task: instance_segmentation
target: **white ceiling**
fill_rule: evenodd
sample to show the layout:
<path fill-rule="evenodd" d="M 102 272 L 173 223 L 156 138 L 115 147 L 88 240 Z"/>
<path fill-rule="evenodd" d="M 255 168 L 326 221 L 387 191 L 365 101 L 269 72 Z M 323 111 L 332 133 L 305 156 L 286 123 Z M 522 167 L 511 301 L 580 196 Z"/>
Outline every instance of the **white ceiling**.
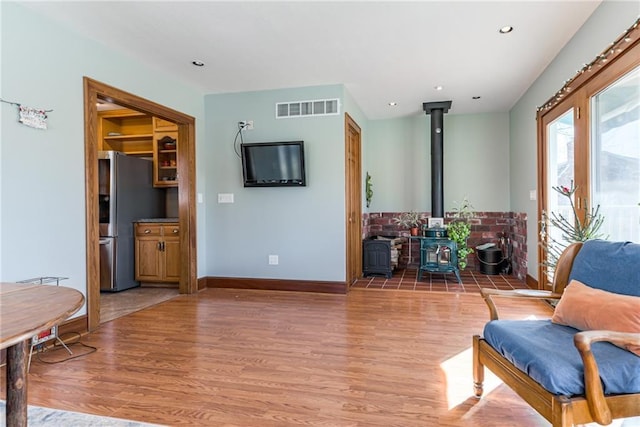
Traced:
<path fill-rule="evenodd" d="M 202 89 L 206 93 L 238 92 L 343 83 L 370 120 L 422 114 L 422 102 L 453 100 L 452 114 L 508 111 L 599 5 L 600 1 L 552 1 L 456 1 L 298 2 L 138 1 L 24 2 L 27 6 L 59 20 L 83 34 L 144 61 Z M 516 28 L 510 35 L 500 35 L 498 29 L 506 25 Z M 199 68 L 190 64 L 195 59 L 207 64 Z M 440 93 L 433 88 L 438 85 L 444 86 Z M 387 105 L 392 101 L 399 103 L 395 108 Z"/>

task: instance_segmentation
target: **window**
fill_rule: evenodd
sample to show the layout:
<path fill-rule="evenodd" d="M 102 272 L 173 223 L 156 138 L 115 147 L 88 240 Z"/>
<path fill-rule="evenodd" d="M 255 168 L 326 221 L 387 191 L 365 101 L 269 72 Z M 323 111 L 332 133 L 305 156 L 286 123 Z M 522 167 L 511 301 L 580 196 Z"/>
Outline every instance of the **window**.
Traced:
<path fill-rule="evenodd" d="M 587 65 L 542 107 L 538 111 L 538 157 L 539 173 L 538 182 L 540 193 L 538 219 L 543 218 L 543 212 L 560 214 L 571 222 L 574 217 L 569 199 L 553 190 L 557 186 L 571 187 L 572 182 L 577 188 L 572 200 L 578 221 L 582 221 L 597 208 L 605 219 L 600 232 L 611 240 L 640 242 L 640 29 L 637 22 L 591 63 Z M 551 258 L 542 248 L 538 252 L 540 261 L 539 288 L 549 288 L 552 272 L 542 265 Z M 561 230 L 545 229 L 544 239 L 561 237 Z"/>

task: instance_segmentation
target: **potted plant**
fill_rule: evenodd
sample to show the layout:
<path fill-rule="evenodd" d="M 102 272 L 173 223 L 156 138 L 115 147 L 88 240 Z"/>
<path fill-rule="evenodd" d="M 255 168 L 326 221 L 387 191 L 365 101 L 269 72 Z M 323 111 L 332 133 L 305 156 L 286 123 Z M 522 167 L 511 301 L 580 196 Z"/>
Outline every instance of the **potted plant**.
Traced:
<path fill-rule="evenodd" d="M 420 213 L 413 211 L 408 212 L 404 212 L 394 218 L 396 224 L 404 228 L 409 229 L 412 236 L 417 236 L 420 224 Z"/>
<path fill-rule="evenodd" d="M 567 218 L 563 213 L 541 211 L 540 230 L 540 240 L 539 244 L 543 250 L 543 259 L 540 263 L 546 271 L 547 280 L 552 281 L 558 259 L 568 245 L 575 242 L 582 242 L 592 239 L 608 239 L 608 235 L 604 235 L 599 231 L 604 222 L 604 217 L 600 212 L 600 204 L 588 211 L 584 206 L 583 220 L 579 214 L 579 209 L 574 203 L 574 194 L 578 188 L 571 179 L 570 187 L 555 185 L 552 189 L 569 200 L 570 213 Z M 556 228 L 559 235 L 549 234 L 550 228 Z"/>
<path fill-rule="evenodd" d="M 456 242 L 457 248 L 458 265 L 461 270 L 465 270 L 467 263 L 467 256 L 473 253 L 473 249 L 467 246 L 467 240 L 471 232 L 471 225 L 469 221 L 474 215 L 473 207 L 466 197 L 465 197 L 459 207 L 454 207 L 453 210 L 452 220 L 447 226 L 447 234 L 449 239 Z"/>

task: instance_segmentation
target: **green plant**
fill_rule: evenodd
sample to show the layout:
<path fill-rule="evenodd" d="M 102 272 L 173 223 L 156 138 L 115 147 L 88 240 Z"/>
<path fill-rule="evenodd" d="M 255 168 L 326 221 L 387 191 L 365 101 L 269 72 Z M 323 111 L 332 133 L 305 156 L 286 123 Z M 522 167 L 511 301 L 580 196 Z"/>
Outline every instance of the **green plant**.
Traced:
<path fill-rule="evenodd" d="M 545 268 L 547 278 L 551 280 L 558 260 L 561 254 L 569 244 L 577 242 L 583 242 L 587 240 L 601 238 L 609 238 L 598 232 L 604 221 L 604 217 L 599 213 L 600 205 L 587 211 L 585 206 L 584 220 L 581 220 L 573 200 L 573 197 L 578 187 L 571 181 L 570 187 L 562 186 L 554 186 L 552 189 L 568 199 L 570 204 L 572 215 L 571 219 L 566 218 L 562 213 L 552 212 L 549 214 L 543 210 L 539 223 L 540 227 L 540 245 L 543 250 L 543 259 L 540 264 Z M 556 227 L 562 235 L 558 238 L 554 238 L 548 231 L 552 227 Z"/>
<path fill-rule="evenodd" d="M 471 232 L 471 225 L 468 221 L 475 216 L 474 208 L 473 207 L 466 197 L 465 197 L 460 205 L 453 208 L 452 220 L 447 226 L 447 234 L 448 238 L 456 242 L 457 248 L 458 265 L 461 270 L 465 269 L 467 265 L 467 256 L 475 252 L 473 249 L 468 247 L 467 240 Z"/>
<path fill-rule="evenodd" d="M 420 213 L 413 211 L 408 212 L 404 212 L 394 218 L 395 223 L 400 226 L 406 228 L 414 228 L 420 226 Z"/>
<path fill-rule="evenodd" d="M 373 193 L 372 187 L 373 187 L 371 180 L 371 176 L 367 171 L 366 175 L 365 186 L 366 206 L 369 209 L 370 205 L 372 199 Z"/>

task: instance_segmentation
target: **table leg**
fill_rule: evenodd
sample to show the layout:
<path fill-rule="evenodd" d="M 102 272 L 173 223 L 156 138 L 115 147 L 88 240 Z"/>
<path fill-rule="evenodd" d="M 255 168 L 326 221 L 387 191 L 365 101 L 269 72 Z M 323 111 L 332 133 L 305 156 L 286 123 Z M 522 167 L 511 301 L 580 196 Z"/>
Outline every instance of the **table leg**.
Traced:
<path fill-rule="evenodd" d="M 27 426 L 27 376 L 26 363 L 28 340 L 26 340 L 7 348 L 7 366 L 6 399 L 6 423 L 7 427 L 23 427 Z"/>

